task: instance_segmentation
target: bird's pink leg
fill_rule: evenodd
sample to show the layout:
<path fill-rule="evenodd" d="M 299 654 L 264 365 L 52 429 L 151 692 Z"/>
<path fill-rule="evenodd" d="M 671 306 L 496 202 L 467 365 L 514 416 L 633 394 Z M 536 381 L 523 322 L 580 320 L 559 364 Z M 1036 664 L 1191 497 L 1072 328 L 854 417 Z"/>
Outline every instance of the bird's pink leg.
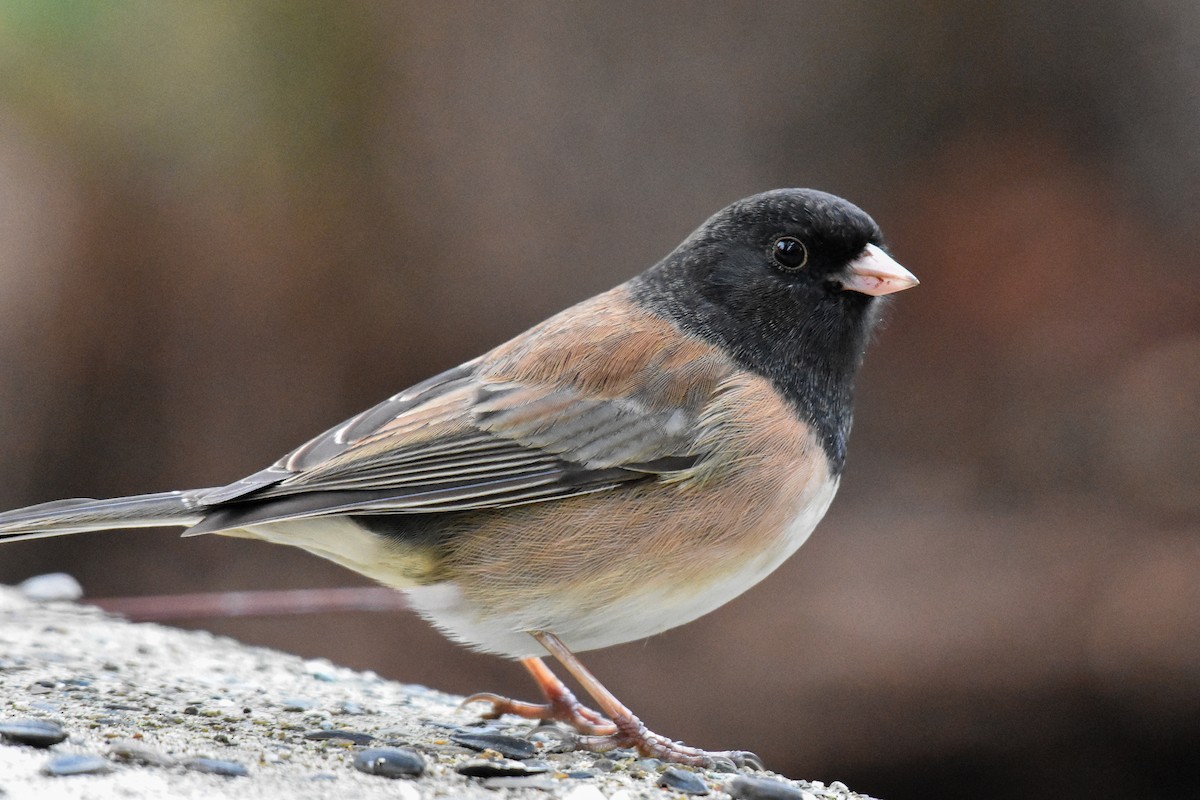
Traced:
<path fill-rule="evenodd" d="M 728 762 L 738 767 L 745 766 L 763 770 L 763 764 L 757 756 L 746 751 L 707 751 L 685 745 L 652 732 L 598 680 L 556 636 L 548 632 L 538 631 L 531 633 L 574 677 L 612 722 L 613 731 L 605 733 L 580 735 L 572 740 L 579 749 L 601 752 L 623 747 L 633 747 L 643 756 L 696 766 L 709 767 Z"/>
<path fill-rule="evenodd" d="M 506 713 L 532 719 L 542 719 L 559 721 L 567 723 L 580 733 L 591 736 L 612 734 L 617 730 L 615 725 L 598 712 L 581 704 L 570 690 L 545 664 L 539 657 L 521 659 L 522 664 L 528 670 L 538 684 L 547 702 L 542 704 L 523 702 L 490 693 L 476 693 L 465 699 L 463 705 L 474 702 L 485 702 L 491 704 L 491 709 L 481 716 L 490 719 Z"/>

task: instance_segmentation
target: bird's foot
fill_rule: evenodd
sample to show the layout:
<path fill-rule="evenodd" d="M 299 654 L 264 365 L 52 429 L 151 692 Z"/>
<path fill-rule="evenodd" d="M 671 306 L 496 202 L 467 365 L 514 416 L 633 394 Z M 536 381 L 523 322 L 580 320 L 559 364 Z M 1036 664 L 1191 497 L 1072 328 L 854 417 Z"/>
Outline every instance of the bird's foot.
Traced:
<path fill-rule="evenodd" d="M 529 719 L 558 721 L 569 725 L 581 734 L 593 737 L 602 737 L 616 733 L 617 727 L 600 713 L 580 703 L 569 690 L 563 687 L 563 692 L 550 695 L 547 703 L 532 703 L 515 700 L 492 693 L 476 693 L 466 698 L 461 705 L 479 702 L 490 704 L 491 708 L 480 715 L 485 719 L 493 719 L 505 714 L 511 714 Z"/>
<path fill-rule="evenodd" d="M 664 761 L 706 768 L 738 768 L 747 767 L 757 770 L 765 769 L 763 762 L 756 754 L 746 751 L 709 751 L 689 746 L 652 732 L 634 715 L 616 717 L 613 721 L 614 732 L 601 735 L 577 735 L 568 740 L 578 749 L 601 753 L 620 748 L 633 748 L 643 757 L 659 758 Z"/>

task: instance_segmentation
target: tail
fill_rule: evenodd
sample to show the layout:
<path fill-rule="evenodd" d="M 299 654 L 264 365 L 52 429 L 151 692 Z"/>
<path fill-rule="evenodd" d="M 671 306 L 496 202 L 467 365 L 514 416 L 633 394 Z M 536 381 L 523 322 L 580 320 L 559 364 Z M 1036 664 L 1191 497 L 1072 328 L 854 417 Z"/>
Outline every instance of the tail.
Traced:
<path fill-rule="evenodd" d="M 101 500 L 89 499 L 61 500 L 0 513 L 0 543 L 119 528 L 174 526 L 193 526 L 205 517 L 206 506 L 199 498 L 212 489 L 182 491 L 177 491 Z"/>

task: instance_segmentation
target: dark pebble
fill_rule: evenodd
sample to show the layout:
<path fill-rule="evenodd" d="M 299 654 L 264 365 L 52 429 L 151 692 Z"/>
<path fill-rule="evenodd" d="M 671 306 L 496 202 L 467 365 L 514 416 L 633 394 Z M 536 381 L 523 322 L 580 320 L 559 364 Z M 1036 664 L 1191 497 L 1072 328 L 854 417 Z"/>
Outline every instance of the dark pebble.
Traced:
<path fill-rule="evenodd" d="M 538 752 L 537 747 L 530 741 L 516 737 L 497 733 L 479 733 L 472 731 L 460 731 L 452 734 L 450 738 L 454 743 L 476 750 L 492 750 L 509 759 L 522 760 L 534 757 Z"/>
<path fill-rule="evenodd" d="M 538 775 L 548 772 L 548 767 L 540 765 L 530 765 L 517 761 L 505 759 L 506 760 L 473 760 L 465 762 L 456 768 L 457 773 L 470 777 L 484 778 L 507 777 L 516 777 Z"/>
<path fill-rule="evenodd" d="M 199 707 L 194 705 L 190 705 L 183 710 L 183 714 L 188 715 L 199 715 L 200 711 Z"/>
<path fill-rule="evenodd" d="M 567 778 L 581 780 L 595 777 L 595 773 L 585 770 L 577 770 L 573 771 L 570 771 L 566 773 Z"/>
<path fill-rule="evenodd" d="M 656 758 L 644 758 L 635 761 L 631 768 L 641 769 L 646 772 L 659 772 L 665 767 L 665 763 L 661 760 Z"/>
<path fill-rule="evenodd" d="M 669 767 L 659 777 L 657 785 L 692 795 L 708 795 L 710 791 L 709 787 L 698 774 L 675 767 Z"/>
<path fill-rule="evenodd" d="M 725 790 L 735 800 L 802 800 L 803 795 L 800 789 L 784 782 L 765 778 L 753 777 L 743 775 L 734 778 L 726 784 Z"/>
<path fill-rule="evenodd" d="M 346 741 L 356 745 L 367 745 L 372 743 L 376 737 L 366 733 L 344 730 L 333 729 L 329 730 L 317 730 L 306 732 L 303 736 L 304 739 L 321 741 L 326 740 L 335 740 Z"/>
<path fill-rule="evenodd" d="M 391 778 L 420 777 L 427 767 L 424 757 L 412 748 L 369 748 L 359 752 L 354 756 L 353 766 L 358 770 L 368 774 Z"/>
<path fill-rule="evenodd" d="M 19 719 L 0 723 L 0 736 L 11 742 L 41 748 L 46 748 L 64 741 L 68 735 L 60 724 L 46 720 L 26 719 Z"/>
<path fill-rule="evenodd" d="M 105 759 L 99 756 L 88 754 L 65 754 L 54 757 L 41 768 L 42 774 L 55 777 L 65 776 L 98 774 L 106 773 L 112 770 L 111 764 Z"/>
<path fill-rule="evenodd" d="M 199 757 L 194 757 L 182 762 L 185 768 L 192 771 L 229 777 L 245 777 L 249 774 L 247 769 L 243 764 L 232 761 Z"/>

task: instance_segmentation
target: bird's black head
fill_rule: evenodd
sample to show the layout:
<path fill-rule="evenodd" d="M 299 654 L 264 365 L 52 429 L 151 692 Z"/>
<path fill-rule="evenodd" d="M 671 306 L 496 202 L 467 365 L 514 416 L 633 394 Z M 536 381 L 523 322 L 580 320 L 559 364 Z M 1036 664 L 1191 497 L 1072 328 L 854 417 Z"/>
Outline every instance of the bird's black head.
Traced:
<path fill-rule="evenodd" d="M 629 284 L 637 302 L 668 318 L 685 331 L 718 345 L 742 366 L 768 379 L 819 433 L 834 472 L 840 472 L 851 419 L 853 382 L 880 307 L 879 296 L 914 285 L 917 280 L 885 254 L 880 229 L 866 213 L 839 197 L 809 189 L 779 189 L 740 200 L 715 214 L 657 265 Z"/>

